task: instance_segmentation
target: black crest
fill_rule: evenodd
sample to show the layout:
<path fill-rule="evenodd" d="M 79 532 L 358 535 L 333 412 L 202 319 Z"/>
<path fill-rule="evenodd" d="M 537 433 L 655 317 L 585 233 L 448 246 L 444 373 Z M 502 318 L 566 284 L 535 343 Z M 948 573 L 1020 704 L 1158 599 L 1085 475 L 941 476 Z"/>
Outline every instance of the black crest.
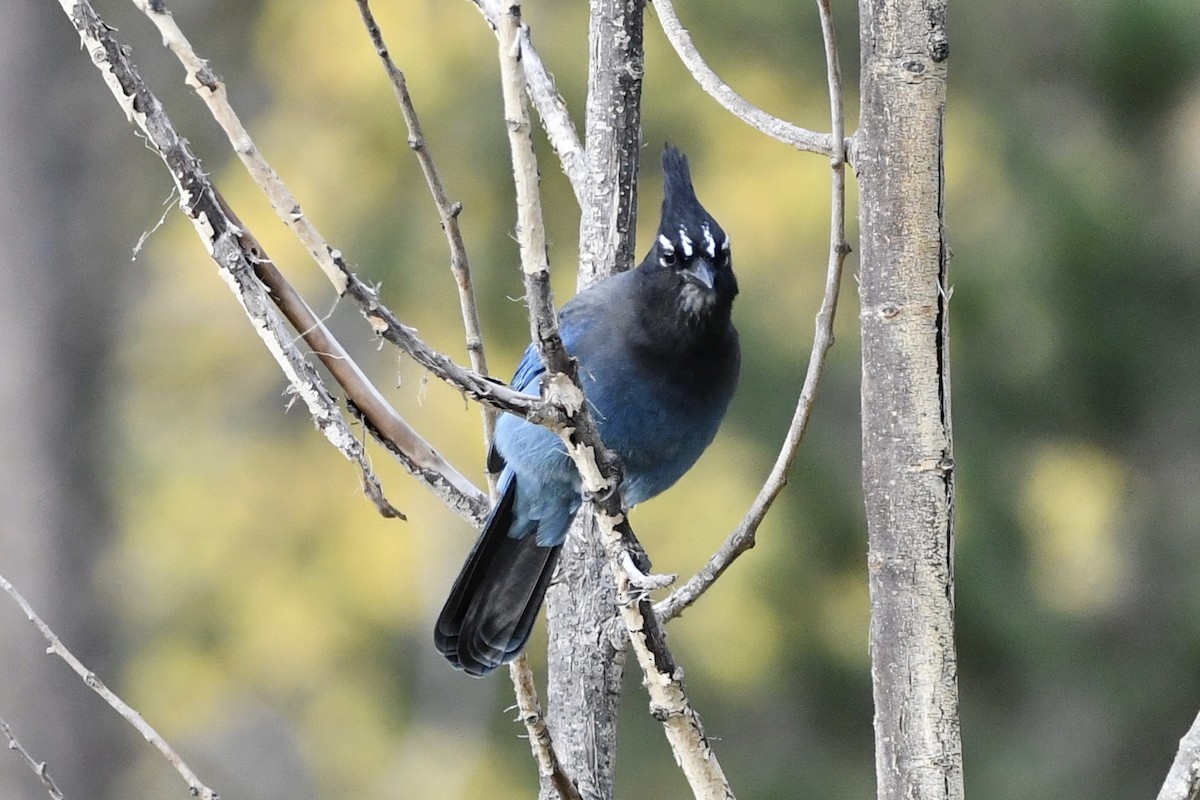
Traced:
<path fill-rule="evenodd" d="M 659 233 L 661 246 L 670 250 L 663 242 L 664 237 L 681 256 L 690 257 L 693 251 L 702 252 L 710 258 L 716 258 L 719 251 L 729 249 L 729 239 L 721 227 L 697 199 L 692 182 L 687 157 L 677 147 L 666 145 L 662 159 L 664 179 L 664 195 Z"/>

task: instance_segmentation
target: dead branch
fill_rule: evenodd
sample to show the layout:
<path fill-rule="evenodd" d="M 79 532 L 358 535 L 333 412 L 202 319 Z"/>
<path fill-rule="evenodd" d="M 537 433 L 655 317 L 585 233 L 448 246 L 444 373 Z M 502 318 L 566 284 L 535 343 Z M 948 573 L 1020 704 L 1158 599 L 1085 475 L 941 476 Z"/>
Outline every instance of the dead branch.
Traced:
<path fill-rule="evenodd" d="M 49 773 L 47 763 L 37 761 L 32 756 L 18 740 L 9 725 L 4 719 L 0 717 L 0 731 L 8 741 L 8 749 L 16 753 L 21 760 L 36 774 L 52 800 L 64 800 L 64 796 L 55 783 Z"/>
<path fill-rule="evenodd" d="M 115 710 L 158 750 L 187 783 L 192 795 L 207 800 L 218 800 L 218 794 L 203 784 L 169 744 L 141 715 L 107 687 L 99 678 L 72 654 L 9 581 L 0 574 L 0 588 L 12 598 L 36 627 L 49 644 L 48 652 L 58 656 L 69 665 L 76 674 L 111 707 Z M 43 765 L 38 774 L 42 774 Z"/>
<path fill-rule="evenodd" d="M 112 28 L 99 19 L 87 0 L 60 0 L 60 5 L 69 16 L 93 62 L 130 121 L 143 132 L 150 147 L 163 159 L 178 189 L 180 209 L 185 213 L 258 333 L 285 374 L 294 393 L 302 399 L 319 430 L 346 457 L 358 465 L 367 494 L 385 516 L 401 516 L 388 502 L 362 447 L 313 366 L 294 345 L 292 337 L 254 273 L 249 256 L 238 241 L 242 231 L 224 214 L 210 181 L 184 139 L 176 133 L 160 102 L 146 87 L 126 51 L 113 37 Z"/>
<path fill-rule="evenodd" d="M 476 300 L 472 286 L 470 265 L 458 220 L 463 205 L 451 201 L 439 174 L 427 143 L 403 73 L 392 59 L 370 7 L 369 0 L 356 0 L 365 26 L 392 86 L 408 131 L 408 144 L 415 154 L 433 198 L 448 245 L 451 258 L 451 270 L 457 285 L 468 353 L 472 368 L 478 375 L 487 376 L 488 370 Z M 481 404 L 485 446 L 489 447 L 493 436 L 496 412 L 492 407 Z"/>
<path fill-rule="evenodd" d="M 563 99 L 559 93 L 553 76 L 546 68 L 533 44 L 530 28 L 522 22 L 520 33 L 521 56 L 519 60 L 528 96 L 537 110 L 548 139 L 559 158 L 561 166 L 578 200 L 582 206 L 588 170 L 583 146 Z M 495 0 L 472 0 L 491 27 L 495 32 L 505 11 L 504 4 Z"/>
<path fill-rule="evenodd" d="M 757 130 L 796 149 L 834 157 L 836 138 L 802 128 L 772 115 L 751 103 L 720 79 L 699 53 L 687 30 L 680 21 L 670 0 L 651 0 L 657 11 L 663 31 L 684 64 L 702 89 L 733 114 Z"/>
<path fill-rule="evenodd" d="M 832 172 L 830 239 L 827 273 L 822 301 L 816 317 L 816 329 L 805 378 L 791 423 L 773 467 L 745 517 L 701 570 L 654 608 L 661 619 L 667 621 L 679 615 L 706 591 L 738 556 L 754 546 L 756 532 L 786 483 L 788 474 L 810 421 L 815 396 L 834 337 L 833 329 L 844 261 L 851 249 L 845 238 L 845 150 L 840 147 L 831 155 L 830 164 Z M 841 72 L 829 0 L 818 0 L 826 59 L 833 142 L 845 143 Z"/>

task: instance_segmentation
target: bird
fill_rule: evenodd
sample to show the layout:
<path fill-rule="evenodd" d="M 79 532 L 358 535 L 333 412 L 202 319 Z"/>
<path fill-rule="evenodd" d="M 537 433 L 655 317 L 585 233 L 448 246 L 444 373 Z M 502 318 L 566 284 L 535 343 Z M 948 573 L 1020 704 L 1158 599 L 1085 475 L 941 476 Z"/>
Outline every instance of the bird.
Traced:
<path fill-rule="evenodd" d="M 559 330 L 564 346 L 577 362 L 579 378 L 602 441 L 622 461 L 621 501 L 627 509 L 663 492 L 689 470 L 713 440 L 730 404 L 740 372 L 740 345 L 730 312 L 739 287 L 732 267 L 730 238 L 696 197 L 686 155 L 667 144 L 662 159 L 664 190 L 658 234 L 643 261 L 636 267 L 590 285 L 565 304 L 559 314 Z M 479 678 L 514 659 L 527 644 L 572 520 L 583 501 L 580 477 L 557 433 L 507 413 L 498 420 L 488 462 L 489 472 L 498 473 L 498 497 L 455 582 L 434 629 L 435 646 L 453 666 Z M 534 345 L 529 345 L 510 385 L 519 391 L 537 393 L 545 368 Z"/>

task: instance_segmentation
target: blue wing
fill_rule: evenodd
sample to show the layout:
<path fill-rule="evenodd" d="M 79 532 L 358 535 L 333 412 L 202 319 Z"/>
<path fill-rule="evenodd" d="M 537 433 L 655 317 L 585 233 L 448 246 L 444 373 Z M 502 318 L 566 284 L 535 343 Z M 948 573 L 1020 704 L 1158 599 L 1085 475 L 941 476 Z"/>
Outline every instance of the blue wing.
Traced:
<path fill-rule="evenodd" d="M 515 372 L 511 385 L 513 389 L 526 393 L 535 394 L 539 393 L 541 376 L 545 373 L 545 368 L 536 345 L 531 343 L 527 348 Z"/>
<path fill-rule="evenodd" d="M 513 512 L 507 535 L 520 539 L 536 531 L 538 546 L 555 546 L 563 540 L 571 518 L 579 505 L 578 477 L 559 437 L 548 429 L 511 414 L 504 414 L 498 419 L 492 452 L 489 458 L 489 469 L 503 468 L 501 481 L 513 481 L 514 489 Z M 540 382 L 545 370 L 536 345 L 530 344 L 517 368 L 511 385 L 515 390 L 535 394 L 540 392 Z"/>

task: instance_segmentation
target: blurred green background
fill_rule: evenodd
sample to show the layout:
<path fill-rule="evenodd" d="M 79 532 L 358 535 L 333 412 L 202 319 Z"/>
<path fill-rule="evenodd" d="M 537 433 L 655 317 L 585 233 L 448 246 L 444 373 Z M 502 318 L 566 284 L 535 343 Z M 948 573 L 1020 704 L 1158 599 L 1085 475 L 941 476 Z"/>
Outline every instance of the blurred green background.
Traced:
<path fill-rule="evenodd" d="M 133 245 L 158 222 L 171 187 L 165 170 L 132 133 L 55 3 L 18 0 L 0 40 L 0 544 L 0 566 L 79 655 L 179 748 L 204 781 L 228 798 L 513 798 L 534 796 L 536 779 L 504 676 L 476 682 L 451 671 L 431 648 L 430 624 L 474 535 L 372 444 L 369 451 L 406 523 L 380 519 L 359 493 L 356 473 L 315 431 L 181 215 L 172 210 L 132 263 Z M 1193 0 L 1017 0 L 1007 3 L 952 3 L 946 140 L 958 525 L 958 640 L 967 792 L 971 798 L 1152 796 L 1200 702 L 1200 368 L 1200 9 Z M 828 376 L 790 483 L 752 550 L 670 632 L 691 692 L 739 798 L 871 798 L 874 794 L 864 526 L 859 483 L 857 304 L 850 258 Z M 171 6 L 196 47 L 228 82 L 233 103 L 319 228 L 430 343 L 466 361 L 445 244 L 387 84 L 350 1 L 194 0 Z M 721 110 L 691 82 L 647 11 L 640 250 L 647 248 L 660 197 L 657 157 L 665 140 L 689 152 L 700 198 L 733 236 L 745 361 L 740 390 L 721 436 L 690 476 L 633 518 L 659 569 L 687 574 L 698 568 L 745 511 L 773 458 L 803 377 L 827 254 L 828 166 L 764 138 Z M 376 2 L 452 197 L 460 199 L 492 368 L 506 378 L 527 341 L 493 36 L 470 2 Z M 462 472 L 482 481 L 483 450 L 476 409 L 373 337 L 348 302 L 340 302 L 249 184 L 149 23 L 127 2 L 97 3 L 237 211 L 402 411 Z M 0 713 L 71 798 L 184 797 L 184 787 L 160 758 L 56 662 L 14 605 L 0 597 Z M 828 127 L 818 20 L 812 3 L 691 1 L 678 9 L 716 71 L 757 104 L 809 128 Z M 623 707 L 617 794 L 632 799 L 687 794 L 633 673 Z M 524 10 L 542 54 L 577 116 L 585 96 L 586 3 L 530 1 Z M 552 153 L 539 143 L 559 302 L 573 293 L 578 214 Z M 857 58 L 856 8 L 836 2 L 852 122 Z M 17 758 L 0 757 L 0 796 L 22 800 L 46 794 Z"/>

